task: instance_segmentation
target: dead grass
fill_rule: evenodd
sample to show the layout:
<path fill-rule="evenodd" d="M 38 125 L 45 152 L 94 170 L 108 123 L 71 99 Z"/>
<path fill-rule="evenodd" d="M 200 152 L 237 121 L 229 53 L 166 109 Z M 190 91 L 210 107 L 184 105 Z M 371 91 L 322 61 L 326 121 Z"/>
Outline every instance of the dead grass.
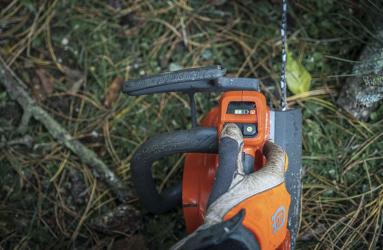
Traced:
<path fill-rule="evenodd" d="M 15 1 L 0 4 L 0 53 L 25 82 L 35 98 L 43 93 L 42 106 L 64 126 L 71 134 L 97 153 L 130 187 L 129 160 L 138 146 L 151 136 L 157 133 L 190 127 L 189 109 L 186 95 L 173 94 L 135 97 L 119 96 L 110 109 L 102 105 L 111 83 L 116 75 L 128 78 L 165 71 L 170 68 L 220 64 L 224 65 L 232 75 L 250 76 L 262 79 L 264 92 L 273 103 L 277 103 L 280 49 L 279 36 L 279 5 L 266 1 L 146 1 L 96 1 L 92 3 L 73 1 Z M 290 97 L 290 103 L 302 107 L 304 116 L 304 193 L 299 247 L 303 249 L 375 249 L 383 246 L 382 226 L 383 184 L 382 157 L 382 108 L 377 113 L 377 118 L 367 123 L 355 121 L 334 105 L 336 91 L 346 79 L 360 50 L 368 39 L 374 39 L 373 14 L 382 14 L 378 1 L 311 1 L 295 1 L 290 5 L 289 22 L 289 47 L 311 73 L 314 78 L 312 92 Z M 0 157 L 0 235 L 2 248 L 105 248 L 125 244 L 126 239 L 136 240 L 140 237 L 129 238 L 134 234 L 144 234 L 147 247 L 155 249 L 165 249 L 184 236 L 181 211 L 155 217 L 143 211 L 142 216 L 101 231 L 92 225 L 93 219 L 115 208 L 118 204 L 109 189 L 97 179 L 86 165 L 81 164 L 76 156 L 57 143 L 38 122 L 32 122 L 25 133 L 33 138 L 34 144 L 32 148 L 21 145 L 2 147 Z M 2 140 L 10 141 L 21 136 L 14 132 L 20 111 L 9 99 L 4 92 L 0 92 L 0 131 Z M 159 185 L 163 186 L 178 182 L 183 170 L 176 157 L 163 163 L 154 173 Z M 214 105 L 217 95 L 197 95 L 197 109 L 200 115 Z M 53 89 L 51 93 L 37 73 L 43 69 Z M 134 198 L 129 204 L 141 209 Z M 32 91 L 40 85 L 40 92 Z"/>

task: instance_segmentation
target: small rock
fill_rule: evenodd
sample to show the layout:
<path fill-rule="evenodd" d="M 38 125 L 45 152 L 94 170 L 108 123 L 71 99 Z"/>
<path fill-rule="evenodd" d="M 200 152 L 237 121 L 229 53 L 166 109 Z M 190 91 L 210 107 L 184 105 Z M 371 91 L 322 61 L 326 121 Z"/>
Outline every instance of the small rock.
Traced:
<path fill-rule="evenodd" d="M 169 71 L 175 71 L 183 69 L 183 67 L 176 63 L 170 63 L 169 66 Z"/>
<path fill-rule="evenodd" d="M 65 37 L 64 37 L 61 42 L 62 45 L 65 46 L 69 44 L 69 39 Z"/>

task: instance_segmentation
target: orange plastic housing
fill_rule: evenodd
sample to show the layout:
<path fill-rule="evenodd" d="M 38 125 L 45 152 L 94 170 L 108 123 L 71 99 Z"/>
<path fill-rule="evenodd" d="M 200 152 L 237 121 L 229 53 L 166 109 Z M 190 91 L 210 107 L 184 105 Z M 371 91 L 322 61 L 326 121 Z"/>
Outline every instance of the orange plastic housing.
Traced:
<path fill-rule="evenodd" d="M 270 127 L 269 112 L 264 95 L 255 91 L 231 91 L 223 94 L 218 107 L 213 108 L 201 122 L 202 127 L 216 127 L 219 135 L 226 123 L 236 123 L 257 124 L 257 128 L 258 132 L 256 136 L 252 138 L 244 138 L 244 152 L 255 157 L 255 162 L 254 169 L 256 170 L 262 166 L 264 162 L 262 151 L 263 146 L 268 137 Z M 183 210 L 187 232 L 191 233 L 203 223 L 208 199 L 211 191 L 214 180 L 216 170 L 218 166 L 218 154 L 212 154 L 190 153 L 186 155 L 184 167 L 182 189 L 182 194 Z M 227 114 L 228 106 L 230 102 L 254 102 L 256 106 L 255 111 L 250 114 L 243 115 L 231 114 Z"/>

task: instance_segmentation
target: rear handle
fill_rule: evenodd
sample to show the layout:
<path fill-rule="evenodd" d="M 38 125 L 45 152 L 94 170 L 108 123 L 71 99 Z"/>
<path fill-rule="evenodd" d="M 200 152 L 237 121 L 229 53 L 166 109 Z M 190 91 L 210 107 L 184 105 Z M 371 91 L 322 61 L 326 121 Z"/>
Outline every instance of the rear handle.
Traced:
<path fill-rule="evenodd" d="M 160 194 L 156 188 L 151 169 L 154 162 L 164 157 L 179 153 L 217 153 L 218 147 L 217 133 L 216 128 L 192 128 L 194 129 L 161 134 L 154 137 L 145 142 L 136 152 L 132 158 L 131 167 L 134 187 L 139 198 L 146 209 L 155 214 L 163 213 L 181 204 L 182 197 L 181 184 L 166 189 Z"/>

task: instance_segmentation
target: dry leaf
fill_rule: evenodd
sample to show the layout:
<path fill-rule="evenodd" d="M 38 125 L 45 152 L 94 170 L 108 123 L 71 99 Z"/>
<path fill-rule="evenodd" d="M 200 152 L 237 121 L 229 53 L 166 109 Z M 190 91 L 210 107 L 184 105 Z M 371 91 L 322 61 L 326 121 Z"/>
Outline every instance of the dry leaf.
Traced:
<path fill-rule="evenodd" d="M 113 245 L 112 249 L 119 250 L 123 250 L 121 249 L 128 250 L 144 250 L 148 249 L 146 246 L 145 238 L 142 235 L 138 234 L 139 235 L 135 235 L 129 236 L 123 239 L 115 241 Z"/>
<path fill-rule="evenodd" d="M 61 65 L 61 69 L 64 74 L 68 85 L 68 92 L 71 94 L 76 94 L 83 84 L 84 84 L 85 80 L 85 74 L 82 72 L 78 70 L 72 69 L 64 65 Z"/>
<path fill-rule="evenodd" d="M 71 79 L 78 79 L 83 77 L 84 75 L 81 71 L 73 69 L 70 68 L 64 65 L 61 65 L 61 69 L 62 71 L 66 76 L 67 77 Z"/>
<path fill-rule="evenodd" d="M 42 87 L 38 77 L 36 76 L 32 78 L 31 83 L 32 95 L 34 99 L 37 103 L 41 103 L 43 101 L 47 98 L 47 96 L 43 88 Z"/>
<path fill-rule="evenodd" d="M 40 81 L 40 84 L 43 90 L 41 91 L 44 91 L 46 96 L 49 96 L 53 93 L 54 89 L 54 81 L 53 77 L 49 74 L 47 70 L 40 68 L 36 70 L 36 73 Z"/>
<path fill-rule="evenodd" d="M 104 103 L 103 103 L 106 108 L 111 108 L 113 104 L 117 99 L 119 95 L 120 91 L 124 81 L 122 77 L 117 76 L 112 82 L 109 87 L 107 91 L 106 95 L 104 99 Z"/>
<path fill-rule="evenodd" d="M 96 218 L 91 222 L 91 226 L 96 230 L 105 233 L 111 233 L 117 231 L 128 233 L 133 233 L 139 230 L 142 224 L 141 217 L 141 213 L 133 206 L 128 204 L 124 204 L 117 207 L 103 215 Z"/>
<path fill-rule="evenodd" d="M 312 78 L 310 74 L 299 61 L 295 59 L 290 51 L 287 51 L 286 77 L 286 82 L 289 89 L 293 94 L 298 94 L 303 93 L 310 90 L 311 82 Z"/>

